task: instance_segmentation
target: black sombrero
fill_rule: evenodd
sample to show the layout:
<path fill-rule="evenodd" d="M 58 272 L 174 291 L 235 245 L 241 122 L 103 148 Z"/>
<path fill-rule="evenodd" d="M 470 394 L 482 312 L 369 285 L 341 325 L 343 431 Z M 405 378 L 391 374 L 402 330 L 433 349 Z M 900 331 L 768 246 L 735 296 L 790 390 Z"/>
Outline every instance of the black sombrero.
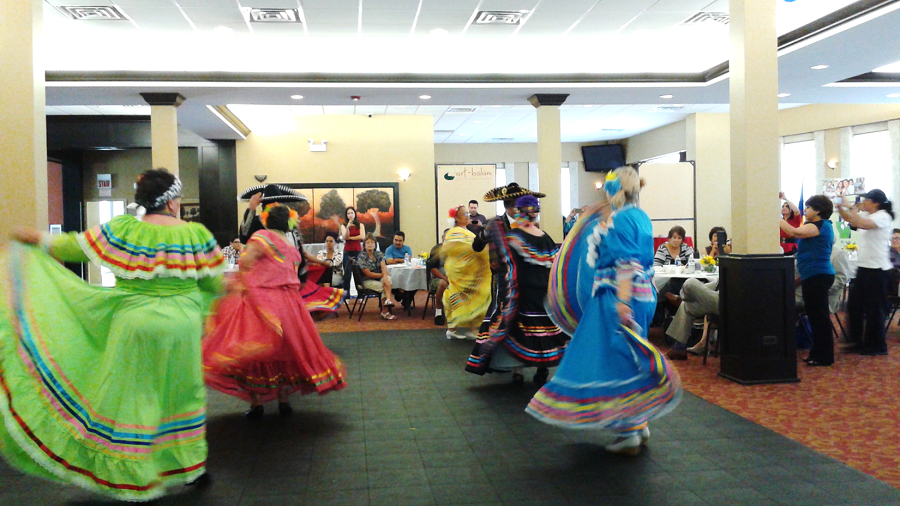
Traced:
<path fill-rule="evenodd" d="M 309 201 L 306 197 L 295 190 L 284 185 L 276 184 L 268 184 L 266 185 L 259 185 L 249 188 L 240 194 L 239 200 L 245 201 L 249 201 L 254 194 L 262 192 L 263 196 L 261 200 L 263 204 L 275 203 L 304 202 Z"/>
<path fill-rule="evenodd" d="M 500 200 L 513 200 L 526 195 L 531 195 L 537 198 L 542 198 L 546 197 L 546 194 L 538 192 L 534 192 L 519 186 L 517 183 L 513 182 L 505 186 L 495 188 L 489 191 L 484 195 L 483 200 L 486 202 L 492 202 Z"/>

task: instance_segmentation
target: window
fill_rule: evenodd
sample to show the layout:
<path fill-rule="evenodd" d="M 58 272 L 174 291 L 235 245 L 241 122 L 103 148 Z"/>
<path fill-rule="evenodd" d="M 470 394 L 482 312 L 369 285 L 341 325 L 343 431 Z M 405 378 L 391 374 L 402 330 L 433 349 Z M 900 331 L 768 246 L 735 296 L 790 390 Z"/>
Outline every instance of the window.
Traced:
<path fill-rule="evenodd" d="M 571 194 L 570 171 L 568 167 L 562 167 L 561 170 L 561 213 L 563 216 L 567 216 L 571 209 Z"/>
<path fill-rule="evenodd" d="M 893 200 L 893 177 L 891 173 L 891 155 L 890 136 L 887 130 L 862 134 L 852 136 L 850 149 L 850 176 L 854 178 L 861 177 L 865 178 L 865 187 L 867 191 L 873 189 L 880 189 L 885 192 L 889 200 Z"/>
<path fill-rule="evenodd" d="M 789 200 L 799 207 L 800 203 L 801 189 L 804 200 L 817 193 L 816 174 L 816 153 L 814 141 L 803 141 L 783 144 L 781 160 L 781 190 Z"/>

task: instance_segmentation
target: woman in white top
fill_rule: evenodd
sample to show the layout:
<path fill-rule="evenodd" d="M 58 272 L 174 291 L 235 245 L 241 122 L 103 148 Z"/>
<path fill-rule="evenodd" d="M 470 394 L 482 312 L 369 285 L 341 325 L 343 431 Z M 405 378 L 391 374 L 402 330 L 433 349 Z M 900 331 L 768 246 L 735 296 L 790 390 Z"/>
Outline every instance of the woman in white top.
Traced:
<path fill-rule="evenodd" d="M 333 287 L 341 287 L 343 284 L 343 257 L 342 252 L 336 249 L 337 234 L 333 232 L 326 233 L 325 242 L 326 249 L 318 251 L 317 259 L 326 263 L 331 269 L 332 274 L 330 280 L 327 275 L 323 275 L 321 284 L 326 284 Z"/>
<path fill-rule="evenodd" d="M 859 231 L 858 248 L 858 266 L 857 275 L 851 286 L 848 302 L 849 326 L 850 339 L 853 343 L 847 351 L 867 355 L 887 355 L 884 323 L 886 309 L 888 305 L 888 272 L 892 267 L 889 257 L 889 245 L 894 215 L 891 202 L 887 198 L 884 192 L 878 189 L 872 189 L 864 195 L 858 212 L 845 204 L 839 204 L 839 211 L 842 218 Z"/>

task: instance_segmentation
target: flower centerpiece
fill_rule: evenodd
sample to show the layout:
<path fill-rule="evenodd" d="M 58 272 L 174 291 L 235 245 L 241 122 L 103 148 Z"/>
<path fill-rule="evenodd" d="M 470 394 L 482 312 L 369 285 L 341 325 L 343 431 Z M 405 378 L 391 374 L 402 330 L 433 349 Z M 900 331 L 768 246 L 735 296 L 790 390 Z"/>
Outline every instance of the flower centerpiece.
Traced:
<path fill-rule="evenodd" d="M 853 252 L 858 251 L 858 246 L 854 243 L 849 243 L 843 248 L 847 251 L 852 253 Z"/>
<path fill-rule="evenodd" d="M 707 255 L 700 258 L 700 262 L 703 271 L 710 273 L 715 272 L 717 264 L 717 259 L 711 256 Z"/>

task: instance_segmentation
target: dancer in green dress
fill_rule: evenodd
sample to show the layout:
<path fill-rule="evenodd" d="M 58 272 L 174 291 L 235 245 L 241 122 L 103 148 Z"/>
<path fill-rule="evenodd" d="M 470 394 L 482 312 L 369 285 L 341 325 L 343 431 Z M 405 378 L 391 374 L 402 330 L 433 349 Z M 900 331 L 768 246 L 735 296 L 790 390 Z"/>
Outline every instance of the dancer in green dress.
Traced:
<path fill-rule="evenodd" d="M 213 297 L 220 289 L 223 258 L 212 234 L 202 225 L 179 220 L 181 181 L 164 169 L 145 171 L 138 180 L 135 200 L 148 210 L 142 222 L 126 214 L 83 233 L 51 236 L 27 229 L 14 233 L 15 242 L 0 257 L 0 453 L 11 465 L 27 473 L 72 484 L 121 500 L 146 501 L 164 495 L 166 487 L 191 483 L 204 475 L 207 450 L 205 437 L 206 397 L 201 366 L 200 340 L 204 316 Z M 116 276 L 116 288 L 90 287 L 56 261 L 94 262 L 111 270 Z"/>

